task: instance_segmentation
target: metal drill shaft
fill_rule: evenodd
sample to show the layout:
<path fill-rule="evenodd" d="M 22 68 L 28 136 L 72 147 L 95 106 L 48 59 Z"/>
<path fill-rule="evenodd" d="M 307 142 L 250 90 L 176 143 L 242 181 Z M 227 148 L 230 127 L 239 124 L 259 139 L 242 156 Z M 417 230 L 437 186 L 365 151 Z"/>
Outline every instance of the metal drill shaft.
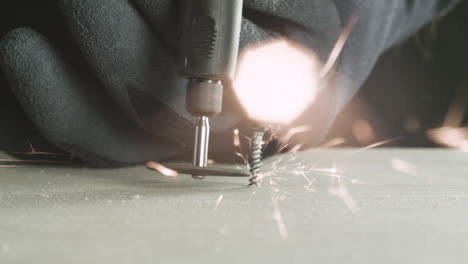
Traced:
<path fill-rule="evenodd" d="M 210 131 L 209 120 L 207 116 L 197 117 L 196 126 L 195 137 L 194 148 L 193 161 L 193 165 L 199 167 L 206 167 L 208 162 L 208 155 L 209 137 Z"/>
<path fill-rule="evenodd" d="M 242 20 L 243 0 L 192 0 L 188 1 L 181 1 L 180 9 L 182 13 L 181 19 L 182 25 L 179 38 L 181 43 L 177 61 L 180 67 L 181 74 L 189 80 L 187 84 L 186 105 L 188 112 L 197 118 L 193 163 L 196 168 L 207 167 L 208 155 L 209 127 L 208 118 L 222 112 L 223 94 L 224 83 L 230 82 L 233 78 L 236 70 Z M 194 178 L 200 179 L 204 176 L 194 175 Z"/>
<path fill-rule="evenodd" d="M 254 130 L 253 137 L 251 141 L 251 149 L 249 165 L 251 174 L 249 180 L 249 186 L 252 185 L 256 185 L 259 183 L 262 164 L 262 151 L 263 137 L 265 133 L 265 129 L 263 128 L 255 128 Z"/>

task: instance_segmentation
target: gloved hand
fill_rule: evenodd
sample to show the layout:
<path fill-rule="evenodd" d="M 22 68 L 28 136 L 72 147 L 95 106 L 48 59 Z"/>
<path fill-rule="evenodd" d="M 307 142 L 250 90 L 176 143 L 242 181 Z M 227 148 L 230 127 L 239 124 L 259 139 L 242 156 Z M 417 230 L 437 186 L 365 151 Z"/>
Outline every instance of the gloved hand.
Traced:
<path fill-rule="evenodd" d="M 175 38 L 178 22 L 178 1 L 150 1 L 62 0 L 59 5 L 75 42 L 62 47 L 50 42 L 38 32 L 27 28 L 18 29 L 7 34 L 1 42 L 1 66 L 2 72 L 28 115 L 49 140 L 63 149 L 86 161 L 103 165 L 115 163 L 135 163 L 151 159 L 157 160 L 187 152 L 192 148 L 193 130 L 189 114 L 185 110 L 185 80 L 178 75 L 174 60 L 177 45 Z M 243 21 L 243 44 L 268 36 L 262 30 L 249 22 Z M 227 111 L 212 124 L 215 133 L 225 130 L 238 121 Z M 83 60 L 77 59 L 74 53 L 82 53 Z"/>
<path fill-rule="evenodd" d="M 158 160 L 190 152 L 192 145 L 193 128 L 189 114 L 184 110 L 185 80 L 179 77 L 174 62 L 176 47 L 179 3 L 186 0 L 59 0 L 64 19 L 75 41 L 62 47 L 50 42 L 38 32 L 25 28 L 15 30 L 5 36 L 0 45 L 0 69 L 28 115 L 36 124 L 42 133 L 54 144 L 84 160 L 95 164 L 136 163 L 148 160 Z M 424 14 L 414 18 L 401 1 L 370 2 L 358 1 L 284 0 L 278 1 L 246 0 L 241 35 L 241 47 L 276 36 L 286 37 L 314 50 L 322 60 L 326 60 L 346 21 L 352 15 L 359 16 L 359 23 L 342 55 L 338 68 L 351 82 L 344 87 L 335 86 L 325 91 L 311 108 L 299 119 L 298 124 L 313 124 L 314 128 L 307 136 L 307 146 L 319 142 L 340 108 L 345 104 L 367 76 L 380 53 L 390 45 L 421 25 L 441 9 L 437 0 L 414 4 L 410 9 L 419 10 L 424 5 Z M 226 141 L 231 136 L 233 127 L 243 121 L 233 96 L 227 92 L 224 112 L 212 120 L 213 134 L 210 148 L 214 151 L 228 152 Z M 408 20 L 406 30 L 401 28 L 402 16 Z M 372 16 L 377 11 L 381 16 Z M 384 27 L 386 34 L 380 34 Z M 69 55 L 79 53 L 80 57 Z"/>

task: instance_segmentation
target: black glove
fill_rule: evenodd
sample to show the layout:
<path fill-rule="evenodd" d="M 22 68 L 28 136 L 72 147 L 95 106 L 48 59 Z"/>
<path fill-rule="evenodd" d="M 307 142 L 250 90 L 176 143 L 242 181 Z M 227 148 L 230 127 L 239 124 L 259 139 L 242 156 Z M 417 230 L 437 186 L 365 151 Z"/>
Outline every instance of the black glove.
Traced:
<path fill-rule="evenodd" d="M 136 163 L 148 160 L 158 160 L 190 152 L 192 145 L 193 128 L 189 114 L 184 110 L 185 82 L 177 73 L 174 62 L 178 21 L 179 1 L 172 0 L 60 0 L 60 7 L 75 42 L 57 46 L 32 29 L 22 28 L 11 32 L 4 37 L 0 46 L 0 64 L 2 72 L 26 112 L 46 137 L 57 146 L 88 162 L 103 164 L 118 163 Z M 366 78 L 378 57 L 387 47 L 411 33 L 443 8 L 438 5 L 439 1 L 360 1 L 282 0 L 278 1 L 246 0 L 241 35 L 241 47 L 273 37 L 284 36 L 314 50 L 322 60 L 326 60 L 334 44 L 350 16 L 357 14 L 359 21 L 338 63 L 338 71 L 351 82 L 340 82 L 324 92 L 312 107 L 306 111 L 296 124 L 313 124 L 314 128 L 307 135 L 306 145 L 310 146 L 320 141 L 336 115 Z M 227 90 L 224 111 L 212 121 L 213 132 L 211 148 L 214 152 L 232 153 L 225 140 L 230 140 L 233 127 L 244 121 L 233 96 Z"/>
<path fill-rule="evenodd" d="M 11 32 L 4 37 L 1 46 L 1 65 L 2 71 L 26 112 L 50 141 L 86 161 L 104 164 L 117 162 L 132 163 L 153 159 L 157 160 L 190 151 L 194 128 L 184 106 L 185 80 L 178 76 L 174 63 L 175 45 L 174 36 L 178 22 L 177 1 L 113 1 L 101 0 L 75 1 L 71 0 L 60 3 L 66 21 L 77 45 L 56 46 L 39 33 L 31 29 L 23 28 Z M 244 43 L 268 36 L 250 22 L 243 21 Z M 225 112 L 213 124 L 214 133 L 225 130 L 237 121 L 234 115 Z M 80 52 L 84 61 L 71 55 Z"/>

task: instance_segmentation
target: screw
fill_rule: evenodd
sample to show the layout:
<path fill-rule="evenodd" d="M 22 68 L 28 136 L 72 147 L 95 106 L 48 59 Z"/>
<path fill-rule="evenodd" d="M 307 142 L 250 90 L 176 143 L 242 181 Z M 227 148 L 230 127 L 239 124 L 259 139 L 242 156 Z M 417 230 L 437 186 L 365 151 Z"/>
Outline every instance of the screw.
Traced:
<path fill-rule="evenodd" d="M 249 180 L 249 186 L 256 185 L 260 182 L 261 178 L 260 176 L 262 164 L 262 147 L 263 139 L 266 129 L 265 127 L 260 128 L 256 126 L 253 130 L 253 137 L 251 141 L 251 149 L 249 163 L 250 172 L 251 174 Z"/>

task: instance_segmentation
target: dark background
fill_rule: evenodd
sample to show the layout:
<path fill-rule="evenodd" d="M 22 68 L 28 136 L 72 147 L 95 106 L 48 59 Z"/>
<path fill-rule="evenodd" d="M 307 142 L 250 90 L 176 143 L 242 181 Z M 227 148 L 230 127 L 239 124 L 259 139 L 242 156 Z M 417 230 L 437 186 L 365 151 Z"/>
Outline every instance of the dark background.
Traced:
<path fill-rule="evenodd" d="M 330 139 L 336 137 L 345 137 L 348 146 L 365 145 L 373 142 L 358 142 L 352 134 L 352 124 L 357 120 L 366 120 L 373 129 L 375 136 L 374 141 L 403 137 L 390 145 L 405 147 L 432 147 L 437 146 L 426 137 L 426 130 L 433 128 L 440 127 L 443 123 L 450 106 L 455 104 L 460 105 L 466 103 L 468 84 L 468 1 L 461 1 L 447 16 L 433 21 L 410 38 L 386 52 L 380 59 L 374 70 L 357 95 L 338 118 L 330 134 Z M 414 128 L 415 121 L 419 128 Z M 462 124 L 466 124 L 466 117 Z"/>
<path fill-rule="evenodd" d="M 373 72 L 358 94 L 338 118 L 328 138 L 342 137 L 347 140 L 346 146 L 359 146 L 385 139 L 403 136 L 403 138 L 391 144 L 395 146 L 410 147 L 430 147 L 436 145 L 426 138 L 425 130 L 441 126 L 449 108 L 456 98 L 460 99 L 468 88 L 468 49 L 468 1 L 463 1 L 447 16 L 432 22 L 409 39 L 388 51 L 382 56 Z M 0 4 L 0 36 L 17 27 L 26 26 L 38 30 L 55 43 L 68 42 L 70 38 L 54 0 L 3 0 Z M 0 150 L 11 151 L 30 151 L 29 141 L 38 149 L 45 151 L 56 151 L 39 133 L 23 112 L 8 88 L 4 79 L 0 74 Z M 374 136 L 366 142 L 356 140 L 352 132 L 357 120 L 364 120 L 372 129 Z"/>
<path fill-rule="evenodd" d="M 13 29 L 20 27 L 27 27 L 35 29 L 43 34 L 54 43 L 64 43 L 70 40 L 64 21 L 60 14 L 59 8 L 54 0 L 45 0 L 41 1 L 29 0 L 5 0 L 0 2 L 0 37 Z M 31 142 L 35 149 L 42 151 L 58 152 L 58 150 L 46 141 L 21 109 L 19 104 L 8 87 L 4 77 L 0 74 L 0 150 L 14 152 L 22 152 L 31 150 L 29 142 Z"/>

